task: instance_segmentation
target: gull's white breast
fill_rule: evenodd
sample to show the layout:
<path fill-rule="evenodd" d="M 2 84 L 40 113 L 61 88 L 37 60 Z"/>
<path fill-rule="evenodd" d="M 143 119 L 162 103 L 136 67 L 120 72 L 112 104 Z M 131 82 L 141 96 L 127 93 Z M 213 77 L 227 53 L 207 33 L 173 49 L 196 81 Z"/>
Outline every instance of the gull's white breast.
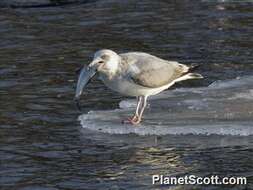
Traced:
<path fill-rule="evenodd" d="M 110 79 L 108 76 L 101 74 L 100 73 L 100 78 L 108 88 L 119 93 L 123 95 L 130 96 L 148 96 L 157 94 L 173 85 L 175 83 L 173 82 L 172 82 L 168 84 L 161 87 L 155 88 L 150 88 L 139 85 L 130 80 L 130 79 L 122 77 L 123 76 L 117 76 Z"/>

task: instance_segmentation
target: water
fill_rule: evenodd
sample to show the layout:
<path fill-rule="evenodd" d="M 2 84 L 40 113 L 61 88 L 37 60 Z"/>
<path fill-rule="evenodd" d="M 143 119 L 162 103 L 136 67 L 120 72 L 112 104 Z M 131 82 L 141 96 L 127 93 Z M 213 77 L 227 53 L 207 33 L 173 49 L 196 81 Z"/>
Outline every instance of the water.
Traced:
<path fill-rule="evenodd" d="M 172 186 L 171 189 L 242 189 L 253 189 L 253 166 L 252 113 L 252 56 L 253 52 L 252 23 L 252 3 L 244 1 L 239 2 L 221 1 L 192 1 L 186 0 L 174 2 L 160 1 L 105 1 L 100 0 L 68 5 L 38 8 L 1 8 L 0 21 L 0 56 L 0 185 L 1 189 L 44 189 L 167 189 L 171 186 L 151 186 L 151 174 L 159 174 L 181 176 L 191 174 L 206 176 L 216 174 L 222 176 L 247 176 L 248 186 Z M 107 47 L 118 52 L 135 51 L 145 51 L 163 58 L 174 60 L 187 64 L 196 63 L 201 65 L 199 72 L 205 76 L 205 80 L 199 80 L 182 82 L 169 91 L 149 101 L 150 106 L 145 114 L 145 122 L 138 128 L 120 125 L 120 119 L 132 114 L 134 101 L 112 92 L 95 78 L 89 85 L 82 99 L 83 113 L 79 112 L 74 105 L 73 100 L 77 75 L 75 71 L 84 64 L 88 64 L 95 50 Z M 83 126 L 78 119 L 82 120 Z"/>

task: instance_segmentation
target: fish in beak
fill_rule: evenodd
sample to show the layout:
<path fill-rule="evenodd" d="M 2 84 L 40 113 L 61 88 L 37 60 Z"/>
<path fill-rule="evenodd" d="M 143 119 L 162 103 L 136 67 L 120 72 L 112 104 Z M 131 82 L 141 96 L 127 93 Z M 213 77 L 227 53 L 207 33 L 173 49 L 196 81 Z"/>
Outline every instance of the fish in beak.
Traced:
<path fill-rule="evenodd" d="M 97 72 L 95 67 L 93 67 L 89 65 L 90 66 L 84 67 L 83 67 L 80 73 L 78 80 L 77 86 L 76 88 L 75 99 L 77 102 L 80 98 L 80 97 L 82 94 L 84 87 L 88 84 L 90 80 L 96 73 Z"/>
<path fill-rule="evenodd" d="M 99 57 L 95 58 L 87 67 L 83 67 L 81 70 L 78 80 L 75 94 L 75 98 L 74 99 L 76 102 L 78 109 L 81 110 L 80 104 L 79 101 L 83 91 L 84 87 L 88 84 L 90 80 L 97 72 L 99 67 L 104 63 L 102 59 Z"/>

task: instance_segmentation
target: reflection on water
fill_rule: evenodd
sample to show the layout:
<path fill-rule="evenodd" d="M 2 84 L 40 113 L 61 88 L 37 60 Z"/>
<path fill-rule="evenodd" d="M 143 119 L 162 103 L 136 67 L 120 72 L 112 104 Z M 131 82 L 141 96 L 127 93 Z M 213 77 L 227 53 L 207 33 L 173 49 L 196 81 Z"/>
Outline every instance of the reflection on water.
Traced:
<path fill-rule="evenodd" d="M 151 187 L 151 174 L 158 173 L 173 175 L 197 174 L 203 176 L 215 173 L 222 175 L 247 176 L 250 183 L 247 187 L 252 188 L 252 137 L 200 136 L 179 136 L 168 135 L 161 137 L 152 136 L 144 137 L 131 134 L 125 135 L 102 134 L 82 128 L 77 120 L 79 113 L 73 103 L 74 90 L 77 77 L 75 71 L 81 66 L 88 63 L 96 49 L 109 48 L 117 52 L 134 51 L 144 51 L 165 58 L 187 63 L 201 63 L 199 72 L 205 76 L 204 80 L 184 82 L 176 87 L 206 86 L 217 80 L 233 79 L 239 76 L 252 75 L 252 5 L 248 2 L 194 1 L 184 0 L 175 2 L 159 1 L 120 1 L 112 0 L 106 1 L 98 0 L 72 5 L 38 8 L 0 8 L 0 47 L 0 106 L 0 181 L 1 189 L 143 189 L 167 189 L 167 187 Z M 109 90 L 99 81 L 95 79 L 88 87 L 82 103 L 85 114 L 91 110 L 109 110 L 116 109 L 120 101 L 125 98 Z M 242 97 L 252 92 L 251 91 L 238 93 L 234 98 Z M 183 103 L 194 104 L 186 98 Z M 210 187 L 210 189 L 219 189 L 219 187 Z M 183 189 L 188 187 L 178 187 Z"/>

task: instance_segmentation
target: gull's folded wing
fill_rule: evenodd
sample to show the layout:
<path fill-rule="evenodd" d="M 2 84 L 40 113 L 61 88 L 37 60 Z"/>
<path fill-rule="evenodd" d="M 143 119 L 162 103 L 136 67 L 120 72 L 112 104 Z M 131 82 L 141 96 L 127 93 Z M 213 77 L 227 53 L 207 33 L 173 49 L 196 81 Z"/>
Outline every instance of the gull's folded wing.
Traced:
<path fill-rule="evenodd" d="M 138 52 L 134 52 L 130 53 L 120 54 L 122 58 L 122 64 L 127 68 L 126 73 L 133 81 L 135 83 L 142 86 L 151 88 L 155 88 L 163 86 L 168 84 L 172 82 L 183 75 L 188 72 L 189 68 L 185 65 L 172 61 L 167 61 L 151 55 L 146 53 Z"/>

